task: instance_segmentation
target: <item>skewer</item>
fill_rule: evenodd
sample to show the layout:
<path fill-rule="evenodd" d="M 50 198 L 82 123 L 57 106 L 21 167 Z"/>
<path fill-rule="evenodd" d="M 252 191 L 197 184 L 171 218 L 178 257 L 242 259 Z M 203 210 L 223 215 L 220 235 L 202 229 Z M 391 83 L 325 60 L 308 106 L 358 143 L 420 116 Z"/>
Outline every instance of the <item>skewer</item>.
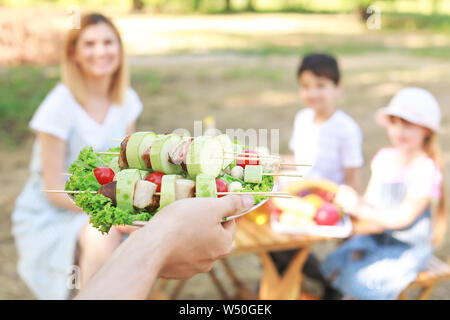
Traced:
<path fill-rule="evenodd" d="M 120 152 L 96 152 L 100 154 L 115 155 L 120 155 Z"/>
<path fill-rule="evenodd" d="M 228 195 L 232 194 L 251 195 L 256 195 L 272 197 L 279 197 L 288 198 L 292 197 L 292 195 L 286 192 L 242 192 L 236 191 L 238 192 L 217 192 L 217 195 Z M 66 190 L 40 190 L 41 192 L 52 193 L 64 193 L 77 194 L 81 193 L 86 192 L 86 191 Z M 97 191 L 88 191 L 89 192 L 93 194 L 98 193 Z M 160 192 L 156 192 L 155 195 L 160 195 Z"/>
<path fill-rule="evenodd" d="M 263 175 L 272 176 L 279 176 L 296 177 L 303 177 L 303 175 L 287 173 L 263 173 Z"/>
<path fill-rule="evenodd" d="M 268 160 L 274 160 L 275 158 L 270 157 L 258 156 L 257 158 L 243 157 L 231 157 L 215 158 L 211 158 L 214 160 L 222 160 L 220 159 L 229 160 L 244 160 L 249 161 Z M 309 164 L 291 163 L 280 163 L 280 165 L 285 166 L 298 166 L 309 167 L 313 165 Z M 99 154 L 114 155 L 120 155 L 120 152 L 98 152 Z"/>

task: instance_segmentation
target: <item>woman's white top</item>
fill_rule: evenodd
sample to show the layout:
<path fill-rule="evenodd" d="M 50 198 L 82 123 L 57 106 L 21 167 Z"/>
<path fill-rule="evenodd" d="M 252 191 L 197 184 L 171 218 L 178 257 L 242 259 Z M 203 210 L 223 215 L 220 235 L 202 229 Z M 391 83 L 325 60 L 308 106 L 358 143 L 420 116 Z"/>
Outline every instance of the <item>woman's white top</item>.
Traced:
<path fill-rule="evenodd" d="M 77 213 L 57 207 L 49 202 L 45 194 L 39 191 L 45 188 L 42 178 L 42 168 L 40 147 L 37 138 L 33 146 L 30 167 L 30 175 L 23 191 L 17 199 L 12 216 L 12 229 L 19 257 L 18 272 L 33 293 L 40 299 L 66 299 L 70 297 L 71 290 L 76 286 L 76 281 L 71 284 L 73 279 L 77 280 L 78 270 L 74 264 L 78 235 L 81 228 L 88 220 L 88 216 L 83 213 Z M 35 113 L 30 123 L 31 129 L 53 135 L 67 142 L 67 148 L 65 160 L 65 173 L 70 164 L 78 157 L 80 150 L 87 146 L 92 146 L 95 151 L 104 151 L 120 144 L 110 139 L 121 139 L 125 137 L 127 127 L 134 122 L 142 111 L 142 105 L 135 91 L 129 87 L 126 93 L 122 106 L 111 105 L 102 124 L 92 119 L 74 97 L 67 87 L 60 83 L 50 92 Z"/>

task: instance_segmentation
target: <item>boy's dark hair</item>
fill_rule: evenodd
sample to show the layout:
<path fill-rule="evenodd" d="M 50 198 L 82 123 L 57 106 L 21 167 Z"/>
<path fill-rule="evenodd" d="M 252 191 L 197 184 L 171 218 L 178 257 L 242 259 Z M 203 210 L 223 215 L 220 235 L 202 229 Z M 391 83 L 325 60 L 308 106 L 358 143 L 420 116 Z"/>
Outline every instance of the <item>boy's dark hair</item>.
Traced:
<path fill-rule="evenodd" d="M 331 80 L 336 84 L 338 84 L 340 80 L 340 73 L 337 61 L 334 57 L 326 54 L 318 53 L 314 53 L 305 56 L 301 62 L 298 68 L 297 73 L 297 80 L 304 71 L 310 71 L 317 76 L 325 77 Z"/>

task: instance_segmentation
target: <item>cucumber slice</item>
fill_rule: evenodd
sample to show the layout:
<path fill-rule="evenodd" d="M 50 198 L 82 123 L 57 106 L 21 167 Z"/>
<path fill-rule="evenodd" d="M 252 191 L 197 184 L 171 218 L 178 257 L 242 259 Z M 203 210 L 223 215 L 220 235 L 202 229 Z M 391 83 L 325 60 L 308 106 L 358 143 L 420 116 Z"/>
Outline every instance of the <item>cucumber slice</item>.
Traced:
<path fill-rule="evenodd" d="M 129 165 L 129 168 L 141 168 L 139 152 L 139 147 L 142 141 L 142 140 L 148 132 L 136 132 L 131 135 L 128 141 L 126 148 L 126 155 L 127 161 Z"/>
<path fill-rule="evenodd" d="M 248 183 L 260 183 L 262 182 L 263 172 L 263 167 L 260 165 L 246 165 L 244 171 L 244 181 Z"/>
<path fill-rule="evenodd" d="M 176 180 L 180 177 L 177 175 L 171 175 L 167 174 L 162 177 L 161 183 L 160 202 L 160 209 L 170 204 L 176 200 Z"/>
<path fill-rule="evenodd" d="M 186 159 L 186 166 L 190 177 L 194 178 L 199 174 L 203 173 L 215 178 L 220 174 L 223 166 L 223 147 L 219 140 L 215 137 L 202 136 L 197 138 L 191 143 Z"/>
<path fill-rule="evenodd" d="M 138 169 L 124 169 L 116 174 L 117 181 L 116 190 L 116 197 L 117 207 L 124 210 L 129 210 L 133 211 L 133 204 L 135 185 L 137 181 L 141 178 Z"/>
<path fill-rule="evenodd" d="M 224 155 L 228 158 L 234 157 L 233 151 L 234 152 L 233 144 L 231 140 L 227 134 L 223 134 L 216 137 L 221 142 L 223 149 Z M 223 164 L 223 168 L 225 168 L 229 166 L 233 161 L 233 159 L 224 159 Z"/>
<path fill-rule="evenodd" d="M 181 137 L 175 134 L 171 134 L 169 135 L 163 136 L 157 139 L 153 142 L 152 147 L 150 153 L 150 159 L 152 166 L 152 170 L 168 174 L 177 174 L 183 171 L 181 165 L 176 165 L 169 162 L 169 153 L 182 141 Z"/>
<path fill-rule="evenodd" d="M 151 132 L 147 132 L 140 144 L 138 149 L 139 155 L 140 168 L 143 169 L 149 169 L 146 164 L 144 160 L 143 161 L 142 156 L 147 149 L 151 146 L 152 146 L 153 142 L 157 139 L 157 135 L 155 133 Z"/>
<path fill-rule="evenodd" d="M 209 197 L 216 198 L 217 196 L 217 188 L 215 180 L 215 178 L 203 173 L 201 173 L 196 176 L 196 197 Z"/>

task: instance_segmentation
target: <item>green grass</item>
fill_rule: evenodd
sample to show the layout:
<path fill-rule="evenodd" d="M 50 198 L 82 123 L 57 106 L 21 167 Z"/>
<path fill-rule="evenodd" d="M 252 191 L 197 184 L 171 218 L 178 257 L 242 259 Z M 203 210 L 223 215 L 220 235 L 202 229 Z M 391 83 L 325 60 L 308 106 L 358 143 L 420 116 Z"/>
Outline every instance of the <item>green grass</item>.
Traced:
<path fill-rule="evenodd" d="M 381 17 L 382 23 L 382 28 L 389 30 L 412 30 L 423 31 L 425 30 L 440 33 L 450 33 L 450 16 L 442 14 L 434 14 L 426 15 L 422 14 L 404 13 L 382 13 Z"/>
<path fill-rule="evenodd" d="M 58 79 L 57 73 L 53 72 L 55 68 L 29 67 L 13 67 L 0 69 L 0 129 L 2 133 L 0 136 L 0 145 L 9 148 L 20 143 L 29 135 L 28 124 L 34 112 L 52 87 L 57 83 Z"/>

